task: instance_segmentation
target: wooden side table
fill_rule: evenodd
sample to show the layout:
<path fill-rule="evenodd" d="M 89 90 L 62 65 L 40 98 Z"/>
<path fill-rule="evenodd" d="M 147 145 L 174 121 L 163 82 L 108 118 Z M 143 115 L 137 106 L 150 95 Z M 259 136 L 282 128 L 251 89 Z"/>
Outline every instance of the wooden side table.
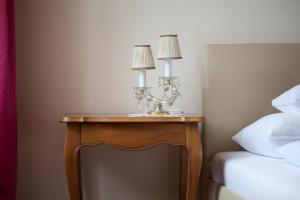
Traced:
<path fill-rule="evenodd" d="M 64 152 L 65 160 L 65 167 L 70 197 L 70 200 L 82 200 L 81 180 L 79 157 L 79 151 L 82 146 L 93 146 L 99 144 L 108 144 L 116 148 L 124 150 L 142 150 L 156 146 L 160 144 L 166 144 L 176 146 L 180 146 L 180 177 L 179 200 L 195 200 L 202 161 L 202 149 L 200 135 L 198 127 L 198 123 L 203 122 L 203 117 L 195 115 L 187 115 L 183 117 L 135 117 L 124 114 L 104 114 L 102 115 L 67 115 L 62 118 L 61 122 L 67 123 L 67 133 L 65 141 L 65 148 Z"/>

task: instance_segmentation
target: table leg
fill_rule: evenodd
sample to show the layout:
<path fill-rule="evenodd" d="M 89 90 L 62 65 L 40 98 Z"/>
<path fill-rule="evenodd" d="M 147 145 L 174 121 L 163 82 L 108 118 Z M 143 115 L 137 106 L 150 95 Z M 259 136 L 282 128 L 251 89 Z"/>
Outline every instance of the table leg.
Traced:
<path fill-rule="evenodd" d="M 81 182 L 79 156 L 79 149 L 81 141 L 80 140 L 80 124 L 74 123 L 70 123 L 69 125 L 68 123 L 67 133 L 65 143 L 65 148 L 64 152 L 65 160 L 65 169 L 67 180 L 69 190 L 70 200 L 82 200 Z"/>
<path fill-rule="evenodd" d="M 180 146 L 180 170 L 179 189 L 179 200 L 184 200 L 186 199 L 187 185 L 187 161 L 188 163 L 187 151 L 185 147 Z"/>
<path fill-rule="evenodd" d="M 198 185 L 201 168 L 202 160 L 202 153 L 201 142 L 200 133 L 198 127 L 198 125 L 194 123 L 189 123 L 187 126 L 186 140 L 187 156 L 187 179 L 186 192 L 187 190 L 186 196 L 186 200 L 196 200 Z"/>

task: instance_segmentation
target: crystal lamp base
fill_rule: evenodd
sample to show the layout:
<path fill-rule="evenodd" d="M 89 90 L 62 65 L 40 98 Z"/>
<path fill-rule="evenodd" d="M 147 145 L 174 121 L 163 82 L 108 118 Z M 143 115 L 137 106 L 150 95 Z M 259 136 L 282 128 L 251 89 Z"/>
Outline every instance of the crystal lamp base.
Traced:
<path fill-rule="evenodd" d="M 155 106 L 154 110 L 148 111 L 147 114 L 150 115 L 162 115 L 166 116 L 164 115 L 169 115 L 169 112 L 165 110 L 163 110 L 162 105 L 160 102 L 159 104 L 156 105 L 158 106 Z"/>
<path fill-rule="evenodd" d="M 178 89 L 179 85 L 179 81 L 178 77 L 160 77 L 159 80 L 159 88 L 162 89 L 162 96 L 160 97 L 154 97 L 151 93 L 151 88 L 149 87 L 134 87 L 134 95 L 135 97 L 138 101 L 138 108 L 142 111 L 143 111 L 142 107 L 142 103 L 146 101 L 147 108 L 148 108 L 145 113 L 148 115 L 159 116 L 163 116 L 170 115 L 169 111 L 164 109 L 163 107 L 168 106 L 172 106 L 177 99 L 177 98 L 181 96 L 179 91 Z"/>

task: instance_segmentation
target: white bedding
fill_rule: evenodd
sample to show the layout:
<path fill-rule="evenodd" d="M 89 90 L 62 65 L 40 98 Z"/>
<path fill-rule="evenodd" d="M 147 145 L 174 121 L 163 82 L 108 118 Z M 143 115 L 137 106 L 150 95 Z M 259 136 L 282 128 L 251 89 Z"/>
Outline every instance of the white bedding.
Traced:
<path fill-rule="evenodd" d="M 234 152 L 222 152 L 215 155 L 211 164 L 212 176 L 213 181 L 218 183 L 223 184 L 232 190 L 240 194 L 250 200 L 300 200 L 300 168 L 286 163 L 283 159 L 279 159 L 261 156 L 244 151 L 238 151 Z"/>

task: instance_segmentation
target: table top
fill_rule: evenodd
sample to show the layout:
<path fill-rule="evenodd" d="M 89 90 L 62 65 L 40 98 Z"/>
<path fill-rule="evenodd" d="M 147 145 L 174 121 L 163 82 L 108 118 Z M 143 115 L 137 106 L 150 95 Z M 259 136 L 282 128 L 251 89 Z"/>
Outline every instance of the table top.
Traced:
<path fill-rule="evenodd" d="M 196 114 L 186 114 L 178 116 L 147 116 L 139 114 L 65 114 L 60 120 L 60 122 L 65 123 L 94 123 L 98 122 L 113 123 L 144 123 L 165 122 L 182 122 L 180 123 L 189 122 L 203 122 L 205 118 L 201 116 Z"/>

